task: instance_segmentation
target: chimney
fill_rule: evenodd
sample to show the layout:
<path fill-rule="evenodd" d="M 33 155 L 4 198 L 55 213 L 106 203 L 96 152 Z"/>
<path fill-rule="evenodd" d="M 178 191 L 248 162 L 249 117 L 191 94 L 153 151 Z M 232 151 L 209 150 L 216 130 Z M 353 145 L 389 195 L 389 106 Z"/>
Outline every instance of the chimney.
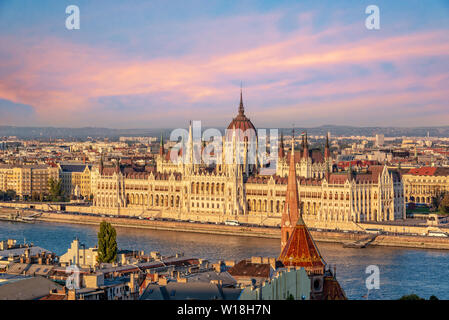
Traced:
<path fill-rule="evenodd" d="M 67 300 L 77 300 L 76 297 L 76 293 L 75 289 L 72 289 L 68 291 L 67 296 Z"/>

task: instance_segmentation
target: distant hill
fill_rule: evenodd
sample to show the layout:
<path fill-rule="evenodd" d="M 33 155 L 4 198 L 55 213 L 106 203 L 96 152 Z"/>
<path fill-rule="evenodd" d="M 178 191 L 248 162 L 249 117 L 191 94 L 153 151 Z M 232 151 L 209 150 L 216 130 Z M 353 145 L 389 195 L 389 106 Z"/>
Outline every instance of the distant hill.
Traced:
<path fill-rule="evenodd" d="M 383 134 L 387 137 L 397 137 L 408 136 L 425 137 L 428 133 L 432 137 L 449 137 L 449 126 L 433 127 L 366 127 L 344 126 L 325 125 L 323 126 L 303 129 L 299 128 L 299 130 L 307 130 L 308 134 L 315 135 L 325 135 L 328 131 L 334 136 L 353 136 L 351 135 L 373 136 L 376 134 Z M 291 128 L 282 129 L 285 135 L 291 132 Z"/>
<path fill-rule="evenodd" d="M 158 136 L 162 133 L 165 137 L 169 137 L 172 128 L 159 129 L 161 128 L 143 129 L 122 129 L 100 128 L 93 127 L 73 128 L 41 127 L 30 127 L 0 126 L 0 137 L 7 136 L 16 136 L 21 139 L 40 139 L 57 138 L 72 139 L 76 140 L 80 139 L 93 138 L 109 138 L 114 140 L 121 136 Z M 309 128 L 296 128 L 294 132 L 298 133 L 304 129 L 311 135 L 325 135 L 328 131 L 334 136 L 349 136 L 354 135 L 373 136 L 376 134 L 381 133 L 388 137 L 396 137 L 409 136 L 426 137 L 428 132 L 433 137 L 449 137 L 449 126 L 433 127 L 362 127 L 344 126 L 324 125 L 324 126 Z M 278 128 L 287 135 L 291 133 L 291 128 Z M 223 131 L 223 128 L 216 128 Z"/>

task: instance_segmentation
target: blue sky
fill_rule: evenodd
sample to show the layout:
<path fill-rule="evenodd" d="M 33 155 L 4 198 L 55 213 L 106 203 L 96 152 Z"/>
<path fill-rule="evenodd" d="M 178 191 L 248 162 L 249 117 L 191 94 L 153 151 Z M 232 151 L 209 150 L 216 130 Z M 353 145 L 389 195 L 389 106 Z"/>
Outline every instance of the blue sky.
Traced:
<path fill-rule="evenodd" d="M 237 112 L 240 84 L 242 80 L 247 114 L 258 127 L 290 126 L 292 122 L 304 127 L 326 124 L 371 126 L 400 126 L 441 125 L 449 123 L 447 83 L 449 79 L 449 1 L 263 1 L 45 1 L 0 1 L 0 125 L 101 126 L 123 128 L 172 127 L 185 126 L 190 119 L 201 120 L 208 126 L 225 126 Z M 73 4 L 80 8 L 81 29 L 68 31 L 65 27 L 65 7 Z M 380 7 L 380 30 L 366 30 L 365 25 L 365 8 L 372 3 Z"/>

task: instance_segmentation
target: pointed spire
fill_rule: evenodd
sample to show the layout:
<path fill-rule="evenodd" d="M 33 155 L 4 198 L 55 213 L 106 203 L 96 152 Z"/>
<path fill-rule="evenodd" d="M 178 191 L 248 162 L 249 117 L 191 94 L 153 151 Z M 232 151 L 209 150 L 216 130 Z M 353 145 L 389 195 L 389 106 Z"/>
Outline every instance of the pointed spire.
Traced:
<path fill-rule="evenodd" d="M 283 133 L 281 130 L 281 138 L 279 150 L 279 158 L 284 158 L 285 156 L 284 146 L 283 137 Z"/>
<path fill-rule="evenodd" d="M 120 171 L 120 159 L 117 159 L 116 166 L 116 173 L 119 173 Z"/>
<path fill-rule="evenodd" d="M 193 142 L 192 125 L 192 121 L 190 121 L 189 126 L 189 136 L 188 141 L 189 147 L 188 145 L 189 151 L 189 164 L 193 164 L 193 151 L 194 153 Z"/>
<path fill-rule="evenodd" d="M 308 142 L 307 136 L 307 132 L 305 132 L 305 137 L 303 149 L 303 158 L 307 158 L 306 159 L 309 157 Z"/>
<path fill-rule="evenodd" d="M 103 154 L 101 154 L 100 162 L 99 167 L 99 172 L 101 176 L 103 173 L 103 169 L 104 165 L 103 160 Z"/>
<path fill-rule="evenodd" d="M 241 82 L 240 99 L 239 109 L 238 111 L 239 115 L 243 115 L 244 113 L 243 99 L 242 96 L 242 84 Z"/>
<path fill-rule="evenodd" d="M 236 151 L 236 129 L 234 124 L 233 131 L 232 139 L 233 151 L 233 164 L 237 163 L 236 158 L 237 154 Z"/>
<path fill-rule="evenodd" d="M 324 152 L 324 156 L 326 160 L 329 160 L 330 156 L 329 139 L 329 134 L 326 134 L 326 142 Z"/>
<path fill-rule="evenodd" d="M 292 146 L 290 158 L 288 180 L 286 196 L 286 200 L 282 216 L 281 229 L 281 251 L 286 245 L 288 240 L 292 233 L 297 222 L 300 217 L 299 202 L 297 182 L 296 171 L 295 153 L 294 142 L 294 132 L 292 132 Z"/>
<path fill-rule="evenodd" d="M 163 156 L 165 152 L 164 147 L 163 136 L 161 131 L 160 144 L 159 155 L 162 157 Z"/>
<path fill-rule="evenodd" d="M 294 152 L 294 132 L 292 138 L 292 147 L 289 171 L 285 207 L 282 215 L 281 230 L 281 253 L 278 259 L 286 266 L 293 266 L 304 267 L 308 273 L 315 274 L 324 274 L 325 262 L 321 256 L 317 247 L 302 217 L 299 207 L 299 201 Z"/>

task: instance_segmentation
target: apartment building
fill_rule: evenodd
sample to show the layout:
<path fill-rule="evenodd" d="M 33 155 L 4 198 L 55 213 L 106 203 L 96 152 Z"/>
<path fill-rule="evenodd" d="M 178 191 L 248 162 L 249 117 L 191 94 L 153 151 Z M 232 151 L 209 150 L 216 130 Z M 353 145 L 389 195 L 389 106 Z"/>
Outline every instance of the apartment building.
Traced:
<path fill-rule="evenodd" d="M 51 178 L 58 180 L 59 176 L 58 168 L 46 165 L 0 165 L 0 191 L 14 190 L 20 198 L 25 198 L 30 197 L 34 194 L 38 194 L 38 195 L 47 193 L 49 189 L 49 182 Z"/>

